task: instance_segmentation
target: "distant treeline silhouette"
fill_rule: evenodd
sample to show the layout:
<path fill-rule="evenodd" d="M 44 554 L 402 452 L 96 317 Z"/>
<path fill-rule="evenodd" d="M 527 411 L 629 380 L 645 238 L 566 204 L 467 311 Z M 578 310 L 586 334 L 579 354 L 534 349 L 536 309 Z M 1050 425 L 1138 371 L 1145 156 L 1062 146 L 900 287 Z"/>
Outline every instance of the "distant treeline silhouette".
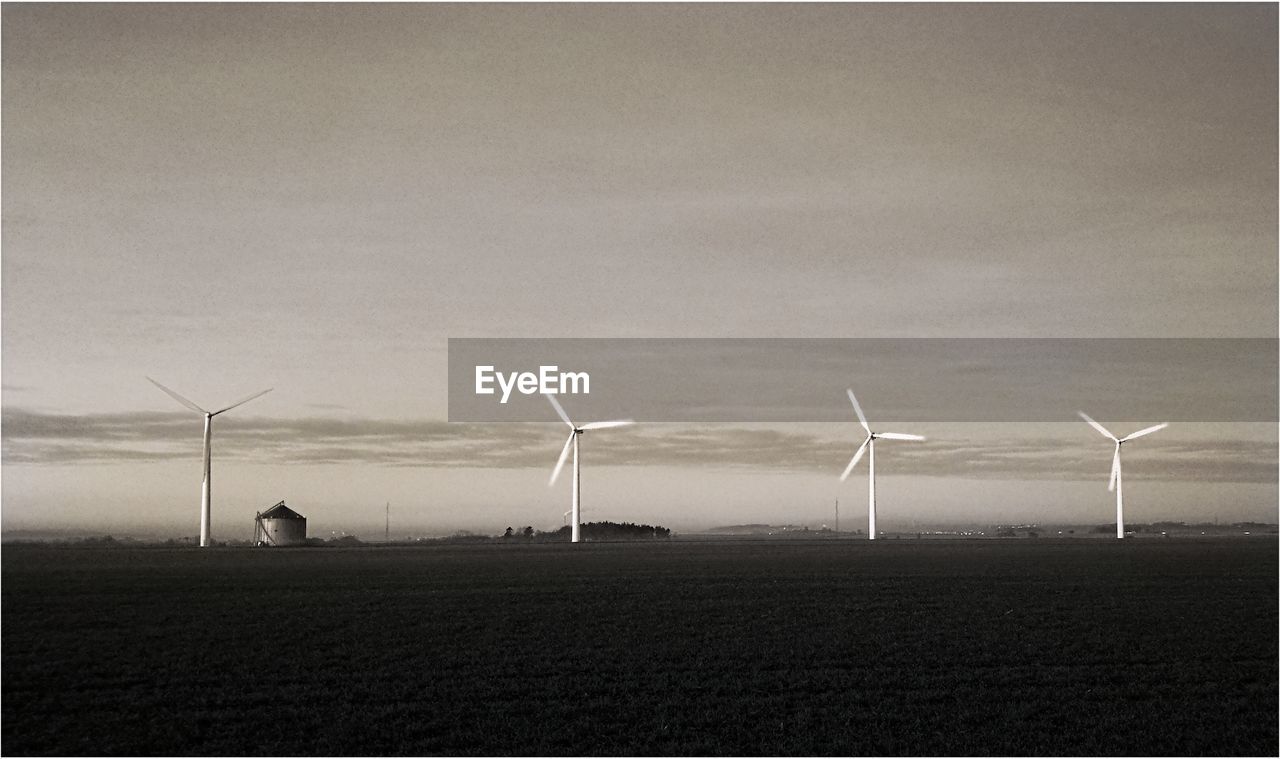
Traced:
<path fill-rule="evenodd" d="M 620 523 L 605 521 L 584 523 L 580 527 L 582 539 L 590 541 L 619 541 L 669 539 L 671 532 L 669 528 L 628 522 Z M 512 540 L 538 542 L 567 542 L 571 540 L 571 527 L 567 525 L 553 531 L 536 531 L 530 526 L 519 529 L 508 527 L 503 536 L 502 540 Z"/>

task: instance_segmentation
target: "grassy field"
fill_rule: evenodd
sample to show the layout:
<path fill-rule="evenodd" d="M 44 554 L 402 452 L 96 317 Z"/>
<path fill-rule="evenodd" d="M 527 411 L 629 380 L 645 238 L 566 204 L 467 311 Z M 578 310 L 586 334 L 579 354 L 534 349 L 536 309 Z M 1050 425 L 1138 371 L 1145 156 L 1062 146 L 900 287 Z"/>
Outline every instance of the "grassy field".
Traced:
<path fill-rule="evenodd" d="M 3 548 L 3 754 L 1228 754 L 1275 755 L 1277 751 L 1277 540 L 1262 540 L 770 542 L 546 545 L 284 550 L 98 549 L 10 546 Z"/>

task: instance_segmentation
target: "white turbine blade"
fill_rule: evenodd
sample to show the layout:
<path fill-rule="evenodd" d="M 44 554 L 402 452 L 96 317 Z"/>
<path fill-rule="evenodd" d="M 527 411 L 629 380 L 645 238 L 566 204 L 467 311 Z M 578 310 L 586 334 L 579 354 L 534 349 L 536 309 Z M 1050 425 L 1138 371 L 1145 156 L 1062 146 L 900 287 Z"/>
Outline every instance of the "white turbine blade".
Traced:
<path fill-rule="evenodd" d="M 184 406 L 199 413 L 206 414 L 209 412 L 182 396 L 176 392 L 166 387 L 149 377 L 146 377 L 147 380 Z"/>
<path fill-rule="evenodd" d="M 564 410 L 557 400 L 555 399 L 554 395 L 546 394 L 545 397 L 549 400 L 559 417 L 569 426 L 573 428 L 574 426 Z"/>
<path fill-rule="evenodd" d="M 1117 444 L 1113 458 L 1108 489 L 1109 491 L 1113 492 L 1115 488 L 1120 469 L 1119 445 Z"/>
<path fill-rule="evenodd" d="M 550 477 L 548 484 L 549 486 L 554 484 L 568 457 L 576 432 L 576 431 L 571 433 L 562 451 Z"/>
<path fill-rule="evenodd" d="M 881 438 L 899 440 L 923 441 L 927 438 L 923 436 L 911 434 L 899 433 L 876 433 L 876 438 Z"/>
<path fill-rule="evenodd" d="M 213 413 L 215 416 L 240 406 L 265 394 L 270 392 L 274 389 L 272 387 L 249 396 Z"/>
<path fill-rule="evenodd" d="M 592 430 L 628 426 L 634 424 L 634 420 L 626 419 L 628 420 L 618 420 L 589 423 L 584 425 L 579 429 L 586 430 Z"/>
<path fill-rule="evenodd" d="M 869 434 L 872 434 L 865 416 L 852 390 L 847 388 L 847 393 L 849 398 L 858 417 L 860 423 Z"/>
<path fill-rule="evenodd" d="M 1103 435 L 1116 442 L 1117 438 L 1105 428 L 1082 411 L 1078 411 L 1078 414 L 1091 426 Z"/>
<path fill-rule="evenodd" d="M 1130 440 L 1147 435 L 1160 430 L 1168 426 L 1168 423 L 1162 423 L 1137 431 L 1122 439 L 1122 442 Z"/>
<path fill-rule="evenodd" d="M 850 462 L 840 477 L 840 481 L 845 481 L 861 458 L 872 438 L 869 436 L 857 450 Z"/>

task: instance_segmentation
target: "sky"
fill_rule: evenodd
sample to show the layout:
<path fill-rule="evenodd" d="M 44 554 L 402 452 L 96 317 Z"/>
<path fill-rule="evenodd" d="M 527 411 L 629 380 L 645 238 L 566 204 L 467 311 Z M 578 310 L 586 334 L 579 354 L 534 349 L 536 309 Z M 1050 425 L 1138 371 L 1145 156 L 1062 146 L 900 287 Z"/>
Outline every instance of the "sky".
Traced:
<path fill-rule="evenodd" d="M 423 534 L 559 526 L 569 489 L 545 485 L 562 440 L 556 425 L 448 425 L 447 340 L 452 337 L 1277 337 L 1277 8 L 1273 5 L 620 5 L 7 4 L 3 6 L 3 230 L 0 284 L 4 531 L 72 527 L 193 535 L 198 527 L 201 421 L 143 379 L 149 375 L 205 406 L 220 406 L 269 386 L 274 392 L 215 420 L 214 537 L 249 537 L 254 513 L 282 499 L 310 518 L 310 530 L 379 533 L 387 500 L 397 527 Z M 724 523 L 823 521 L 836 498 L 853 513 L 865 508 L 865 477 L 835 478 L 859 441 L 854 425 L 638 425 L 584 441 L 584 515 L 695 529 Z M 1081 423 L 920 424 L 928 443 L 897 445 L 877 459 L 881 524 L 1110 521 L 1109 443 Z M 1276 519 L 1275 418 L 1248 423 L 1180 423 L 1125 450 L 1128 519 Z"/>

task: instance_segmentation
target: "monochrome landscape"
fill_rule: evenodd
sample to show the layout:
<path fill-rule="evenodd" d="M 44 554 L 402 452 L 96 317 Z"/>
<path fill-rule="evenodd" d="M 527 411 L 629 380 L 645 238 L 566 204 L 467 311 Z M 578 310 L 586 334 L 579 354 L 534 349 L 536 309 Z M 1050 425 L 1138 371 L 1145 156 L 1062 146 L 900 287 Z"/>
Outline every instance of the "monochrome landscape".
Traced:
<path fill-rule="evenodd" d="M 7 755 L 965 755 L 1274 755 L 1280 747 L 1277 426 L 1277 6 L 1265 4 L 223 4 L 3 4 L 3 256 L 1 260 L 0 751 Z"/>

